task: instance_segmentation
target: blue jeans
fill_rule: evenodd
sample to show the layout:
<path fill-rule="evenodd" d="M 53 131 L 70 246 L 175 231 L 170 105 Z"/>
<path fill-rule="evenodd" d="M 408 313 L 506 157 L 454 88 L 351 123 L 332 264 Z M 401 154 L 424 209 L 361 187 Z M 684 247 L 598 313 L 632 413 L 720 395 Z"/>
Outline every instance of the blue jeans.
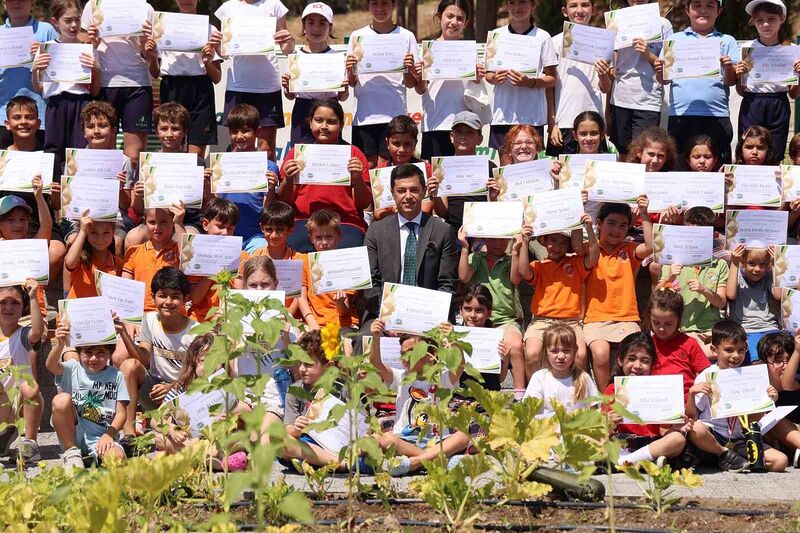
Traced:
<path fill-rule="evenodd" d="M 291 374 L 287 368 L 283 367 L 276 367 L 273 372 L 273 379 L 274 379 L 280 395 L 281 408 L 285 408 L 285 397 L 292 382 Z"/>

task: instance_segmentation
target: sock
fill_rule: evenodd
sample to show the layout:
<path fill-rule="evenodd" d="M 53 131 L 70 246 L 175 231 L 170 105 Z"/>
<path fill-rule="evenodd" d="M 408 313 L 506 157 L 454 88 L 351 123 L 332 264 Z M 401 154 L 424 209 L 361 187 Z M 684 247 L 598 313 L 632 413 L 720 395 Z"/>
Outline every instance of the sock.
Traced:
<path fill-rule="evenodd" d="M 519 400 L 523 399 L 524 395 L 526 389 L 514 389 L 514 398 L 515 400 Z"/>
<path fill-rule="evenodd" d="M 640 461 L 653 461 L 653 457 L 649 450 L 649 446 L 645 446 L 641 448 L 624 456 L 621 455 L 618 460 L 617 464 L 634 464 Z"/>

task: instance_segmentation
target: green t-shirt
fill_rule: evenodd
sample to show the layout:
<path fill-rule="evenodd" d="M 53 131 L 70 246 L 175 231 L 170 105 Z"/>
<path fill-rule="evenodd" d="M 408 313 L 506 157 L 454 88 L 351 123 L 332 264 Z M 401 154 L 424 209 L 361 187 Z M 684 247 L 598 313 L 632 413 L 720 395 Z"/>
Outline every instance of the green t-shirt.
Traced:
<path fill-rule="evenodd" d="M 721 310 L 713 306 L 705 296 L 688 288 L 688 281 L 695 279 L 714 293 L 722 286 L 726 286 L 729 273 L 729 267 L 726 261 L 719 259 L 714 259 L 711 265 L 707 267 L 697 267 L 685 266 L 676 280 L 679 285 L 679 291 L 684 301 L 684 309 L 681 327 L 686 332 L 709 332 L 715 323 L 720 320 Z M 662 268 L 662 280 L 669 276 L 670 266 L 665 264 Z"/>
<path fill-rule="evenodd" d="M 492 296 L 493 304 L 491 318 L 493 325 L 500 326 L 517 321 L 517 315 L 515 309 L 515 291 L 510 279 L 511 259 L 510 255 L 505 255 L 495 262 L 490 271 L 485 253 L 481 252 L 477 253 L 473 252 L 469 255 L 468 260 L 469 267 L 475 271 L 470 283 L 479 283 L 487 286 Z"/>

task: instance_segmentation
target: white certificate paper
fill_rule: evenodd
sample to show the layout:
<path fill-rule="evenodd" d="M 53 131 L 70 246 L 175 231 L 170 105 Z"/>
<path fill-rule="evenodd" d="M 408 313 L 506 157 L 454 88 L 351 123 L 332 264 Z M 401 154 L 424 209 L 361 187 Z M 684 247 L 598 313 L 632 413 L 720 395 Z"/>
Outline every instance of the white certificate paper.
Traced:
<path fill-rule="evenodd" d="M 286 296 L 291 297 L 300 296 L 302 286 L 303 260 L 272 260 L 276 269 L 277 281 L 277 290 L 284 291 Z"/>
<path fill-rule="evenodd" d="M 721 47 L 721 38 L 709 37 L 702 39 L 671 39 L 664 42 L 663 52 L 664 70 L 664 80 L 671 80 L 689 78 L 719 78 L 721 73 L 720 67 Z"/>
<path fill-rule="evenodd" d="M 748 165 L 724 165 L 723 172 L 733 174 L 733 182 L 727 191 L 727 201 L 728 205 L 777 207 L 781 204 L 782 190 L 780 180 L 780 168 L 776 166 Z"/>
<path fill-rule="evenodd" d="M 606 29 L 617 31 L 615 42 L 615 49 L 619 49 L 632 46 L 634 39 L 641 38 L 648 42 L 659 42 L 663 39 L 662 32 L 662 26 L 659 3 L 655 2 L 604 12 Z"/>
<path fill-rule="evenodd" d="M 268 170 L 269 161 L 267 152 L 226 152 L 222 153 L 211 153 L 210 162 L 212 174 L 211 179 L 211 187 L 212 193 L 254 192 L 266 192 L 269 186 L 266 174 Z"/>
<path fill-rule="evenodd" d="M 27 192 L 33 192 L 32 181 L 36 175 L 41 176 L 43 192 L 47 193 L 51 190 L 54 161 L 54 154 L 42 152 L 29 152 L 0 150 L 0 190 Z"/>
<path fill-rule="evenodd" d="M 392 195 L 391 186 L 391 173 L 395 166 L 371 169 L 369 172 L 371 185 L 371 190 L 375 207 L 379 209 L 383 209 L 396 206 L 396 204 Z M 423 175 L 427 175 L 426 164 L 421 162 L 412 164 L 422 171 Z"/>
<path fill-rule="evenodd" d="M 615 46 L 616 32 L 610 30 L 564 21 L 561 57 L 583 63 L 594 64 L 598 60 L 604 60 L 609 62 L 612 60 Z"/>
<path fill-rule="evenodd" d="M 148 16 L 147 3 L 142 0 L 90 0 L 90 7 L 92 15 L 92 24 L 97 26 L 101 38 L 116 36 L 142 35 L 142 27 L 147 20 Z"/>
<path fill-rule="evenodd" d="M 370 74 L 402 72 L 405 70 L 404 61 L 405 57 L 408 52 L 408 41 L 406 37 L 400 34 L 376 34 L 374 35 L 362 35 L 351 40 L 349 53 L 356 57 L 358 74 Z"/>
<path fill-rule="evenodd" d="M 91 68 L 84 66 L 80 61 L 81 55 L 93 56 L 93 48 L 91 44 L 49 42 L 40 44 L 39 53 L 50 53 L 50 60 L 47 68 L 42 71 L 42 81 L 46 82 L 81 83 L 90 83 L 92 76 Z"/>
<path fill-rule="evenodd" d="M 537 236 L 578 229 L 582 227 L 581 219 L 584 213 L 584 207 L 580 191 L 577 187 L 544 192 L 528 197 L 525 202 L 524 217 L 524 223 L 533 226 L 533 234 Z"/>
<path fill-rule="evenodd" d="M 513 164 L 493 169 L 493 175 L 499 188 L 498 201 L 510 201 L 521 200 L 529 196 L 542 192 L 555 189 L 555 183 L 550 173 L 554 160 L 546 159 L 537 160 Z"/>
<path fill-rule="evenodd" d="M 781 186 L 782 190 L 781 195 L 781 200 L 784 202 L 791 202 L 800 199 L 800 166 L 790 165 L 780 165 L 781 177 Z"/>
<path fill-rule="evenodd" d="M 713 259 L 713 234 L 714 230 L 712 226 L 683 226 L 656 224 L 653 227 L 653 246 L 654 262 L 661 264 L 674 264 L 686 266 L 693 265 L 708 265 Z"/>
<path fill-rule="evenodd" d="M 645 171 L 646 165 L 634 163 L 625 163 L 595 160 L 586 162 L 586 167 L 584 177 L 584 189 L 588 190 L 588 201 L 614 202 L 619 203 L 634 203 L 645 190 Z"/>
<path fill-rule="evenodd" d="M 0 240 L 0 286 L 23 285 L 28 278 L 36 279 L 42 285 L 47 285 L 49 278 L 49 264 L 48 243 L 46 239 L 17 239 L 13 240 Z"/>
<path fill-rule="evenodd" d="M 576 187 L 575 188 L 582 189 L 584 185 L 584 177 L 586 169 L 586 162 L 591 160 L 617 162 L 617 154 L 563 154 L 559 156 L 559 160 L 562 164 L 558 177 L 559 189 Z"/>
<path fill-rule="evenodd" d="M 155 12 L 153 27 L 153 38 L 156 42 L 159 51 L 201 52 L 204 46 L 208 43 L 209 35 L 209 17 L 205 15 L 190 14 L 167 12 Z"/>
<path fill-rule="evenodd" d="M 717 172 L 647 172 L 645 176 L 645 192 L 649 201 L 648 212 L 653 213 L 664 212 L 669 206 L 678 207 L 684 210 L 698 206 L 708 207 L 717 213 L 723 212 L 725 195 L 724 174 Z"/>
<path fill-rule="evenodd" d="M 460 40 L 449 41 L 441 40 L 422 41 L 423 80 L 447 79 L 466 80 L 476 80 L 477 48 L 476 41 Z"/>
<path fill-rule="evenodd" d="M 277 21 L 276 17 L 242 16 L 222 18 L 221 25 L 222 39 L 220 47 L 221 55 L 226 57 L 240 55 L 260 55 L 273 53 L 275 49 L 274 36 Z"/>
<path fill-rule="evenodd" d="M 531 77 L 537 76 L 540 70 L 541 54 L 541 43 L 525 35 L 520 35 L 498 30 L 491 30 L 487 36 L 485 56 L 484 58 L 486 70 L 493 72 L 504 70 L 514 70 Z"/>
<path fill-rule="evenodd" d="M 0 27 L 0 68 L 11 68 L 29 65 L 33 62 L 33 57 L 31 53 L 31 47 L 35 40 L 33 31 L 31 26 L 24 26 L 20 27 Z"/>
<path fill-rule="evenodd" d="M 297 179 L 298 184 L 349 186 L 351 182 L 351 177 L 348 167 L 352 154 L 352 149 L 350 145 L 328 144 L 300 144 L 295 146 L 294 159 L 300 168 L 300 173 Z"/>
<path fill-rule="evenodd" d="M 764 210 L 726 210 L 726 238 L 729 250 L 740 244 L 744 244 L 748 249 L 767 248 L 770 244 L 781 245 L 786 243 L 788 219 L 788 212 L 784 211 Z"/>
<path fill-rule="evenodd" d="M 502 238 L 508 238 L 521 233 L 524 206 L 522 201 L 511 201 L 507 202 L 465 202 L 463 213 L 463 227 L 469 237 Z"/>
<path fill-rule="evenodd" d="M 87 209 L 93 220 L 102 221 L 116 221 L 119 209 L 119 186 L 117 181 L 111 186 L 109 180 L 98 178 L 63 176 L 61 184 L 61 210 L 64 217 L 71 220 L 79 220 Z"/>
<path fill-rule="evenodd" d="M 682 422 L 685 411 L 683 396 L 683 380 L 681 375 L 647 375 L 643 376 L 618 376 L 614 377 L 615 393 L 615 401 L 627 410 L 640 418 L 642 424 L 674 424 Z M 622 421 L 627 424 L 634 423 L 631 419 L 626 418 Z"/>
<path fill-rule="evenodd" d="M 140 325 L 142 323 L 146 284 L 142 282 L 105 273 L 99 270 L 94 269 L 95 285 L 98 295 L 107 298 L 112 311 L 116 313 L 119 320 L 125 323 Z"/>
<path fill-rule="evenodd" d="M 70 326 L 70 338 L 69 345 L 73 347 L 79 346 L 103 344 L 116 344 L 116 331 L 113 322 L 109 300 L 102 296 L 94 297 L 59 300 L 58 305 L 60 321 Z"/>
<path fill-rule="evenodd" d="M 774 248 L 773 266 L 772 270 L 773 276 L 773 282 L 775 286 L 789 288 L 798 288 L 800 285 L 800 245 L 781 245 Z"/>
<path fill-rule="evenodd" d="M 322 92 L 340 92 L 344 90 L 343 82 L 346 75 L 345 68 L 346 54 L 324 54 L 296 53 L 288 56 L 289 91 L 294 93 L 301 92 L 305 93 Z"/>
<path fill-rule="evenodd" d="M 352 437 L 359 438 L 365 435 L 368 429 L 365 416 L 359 412 L 346 411 L 333 427 L 323 430 L 310 429 L 306 433 L 325 449 L 334 454 L 338 455 L 342 449 L 350 445 Z M 323 396 L 324 392 L 319 398 L 314 398 L 305 415 L 312 424 L 326 421 L 330 416 L 331 411 L 338 406 L 345 405 L 342 401 L 330 394 Z"/>
<path fill-rule="evenodd" d="M 452 295 L 450 293 L 435 291 L 417 287 L 386 282 L 383 287 L 381 304 L 379 316 L 385 323 L 387 331 L 405 332 L 416 334 L 421 334 L 434 328 L 448 319 Z"/>
<path fill-rule="evenodd" d="M 156 167 L 150 167 L 143 182 L 144 186 L 144 204 L 146 209 L 155 208 L 170 208 L 173 204 L 184 203 L 187 208 L 201 208 L 204 190 L 204 168 L 197 166 L 184 167 L 163 165 Z"/>
<path fill-rule="evenodd" d="M 798 76 L 794 69 L 794 63 L 800 59 L 800 46 L 790 45 L 786 46 L 753 47 L 744 45 L 741 49 L 741 61 L 750 65 L 751 69 L 743 78 L 745 83 L 750 84 L 772 83 L 793 85 L 798 83 Z"/>
<path fill-rule="evenodd" d="M 380 349 L 381 361 L 388 367 L 404 370 L 404 368 L 401 357 L 401 346 L 399 337 L 380 337 Z M 362 336 L 362 344 L 365 354 L 371 353 L 373 338 L 370 336 Z"/>
<path fill-rule="evenodd" d="M 223 413 L 226 405 L 226 393 L 222 390 L 217 389 L 209 392 L 199 392 L 189 393 L 185 392 L 178 395 L 175 400 L 177 406 L 179 410 L 184 412 L 188 416 L 190 434 L 194 437 L 199 437 L 203 429 L 211 425 L 215 420 L 211 413 L 212 411 L 216 411 L 221 405 Z"/>
<path fill-rule="evenodd" d="M 108 179 L 109 180 L 117 180 L 117 175 L 122 171 L 124 163 L 124 155 L 122 150 L 106 150 L 84 149 L 68 148 L 65 152 L 66 157 L 65 170 L 65 175 L 83 178 L 84 177 Z"/>
<path fill-rule="evenodd" d="M 363 246 L 318 252 L 312 252 L 308 254 L 311 289 L 314 294 L 319 294 L 347 290 L 360 290 L 372 287 L 372 280 L 367 248 Z"/>
<path fill-rule="evenodd" d="M 711 418 L 716 419 L 769 411 L 775 408 L 774 402 L 768 397 L 767 390 L 770 385 L 767 366 L 762 364 L 738 368 L 731 368 L 706 373 L 706 380 L 712 387 L 712 397 L 710 401 Z"/>
<path fill-rule="evenodd" d="M 431 160 L 433 178 L 440 180 L 438 194 L 443 197 L 485 194 L 487 190 L 487 184 L 489 172 L 489 160 L 487 156 L 474 155 L 476 156 L 456 156 L 434 157 Z"/>
<path fill-rule="evenodd" d="M 233 273 L 238 271 L 242 248 L 242 237 L 234 236 L 191 234 L 183 233 L 180 239 L 180 268 L 186 275 L 209 276 L 216 276 L 222 269 Z"/>
<path fill-rule="evenodd" d="M 789 288 L 783 288 L 781 302 L 781 323 L 787 332 L 797 332 L 800 328 L 800 290 Z"/>
<path fill-rule="evenodd" d="M 504 332 L 503 328 L 483 328 L 459 326 L 454 326 L 454 331 L 468 334 L 461 340 L 472 345 L 472 353 L 469 357 L 465 355 L 465 361 L 471 364 L 474 368 L 480 372 L 492 374 L 499 374 L 501 370 L 501 357 L 499 353 L 499 343 L 503 340 Z"/>

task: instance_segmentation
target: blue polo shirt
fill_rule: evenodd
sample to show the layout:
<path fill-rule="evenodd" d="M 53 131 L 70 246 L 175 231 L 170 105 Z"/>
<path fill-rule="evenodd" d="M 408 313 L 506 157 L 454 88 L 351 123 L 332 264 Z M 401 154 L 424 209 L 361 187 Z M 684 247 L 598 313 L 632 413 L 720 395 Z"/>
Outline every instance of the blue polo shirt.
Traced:
<path fill-rule="evenodd" d="M 703 116 L 726 117 L 730 116 L 729 103 L 729 87 L 724 84 L 722 75 L 715 79 L 710 78 L 680 79 L 672 81 L 669 102 L 669 116 Z M 721 39 L 721 50 L 720 57 L 729 56 L 734 63 L 740 62 L 740 50 L 734 37 L 715 30 L 705 37 L 717 37 Z M 685 39 L 700 39 L 704 37 L 688 28 L 680 32 L 673 34 L 672 39 L 676 40 Z"/>
<path fill-rule="evenodd" d="M 41 96 L 33 90 L 31 80 L 31 69 L 26 67 L 0 68 L 0 121 L 4 121 L 6 117 L 6 106 L 9 100 L 20 95 L 28 96 L 36 100 L 42 129 L 45 127 L 45 103 Z M 32 26 L 35 42 L 44 42 L 56 40 L 60 34 L 48 23 L 39 21 L 31 17 L 25 26 Z M 4 23 L 4 28 L 12 28 L 10 20 L 6 19 Z"/>

